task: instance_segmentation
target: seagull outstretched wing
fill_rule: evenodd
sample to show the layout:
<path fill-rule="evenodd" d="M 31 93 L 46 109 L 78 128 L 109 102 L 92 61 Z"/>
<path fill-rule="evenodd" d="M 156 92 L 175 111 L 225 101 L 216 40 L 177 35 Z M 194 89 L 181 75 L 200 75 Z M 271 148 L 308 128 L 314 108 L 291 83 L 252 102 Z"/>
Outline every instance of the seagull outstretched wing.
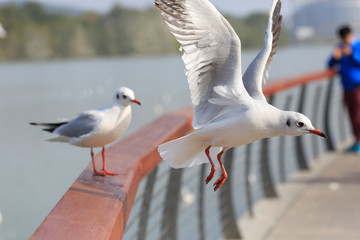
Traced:
<path fill-rule="evenodd" d="M 185 65 L 185 71 L 190 89 L 192 102 L 194 109 L 193 127 L 198 128 L 210 121 L 226 106 L 217 104 L 209 103 L 209 99 L 219 98 L 219 91 L 214 91 L 214 87 L 219 86 L 224 86 L 228 89 L 232 89 L 237 97 L 244 98 L 251 98 L 246 91 L 242 81 L 241 62 L 241 45 L 240 40 L 230 25 L 227 21 L 208 0 L 155 0 L 155 5 L 160 11 L 162 17 L 177 40 L 181 45 L 183 52 L 182 58 Z"/>
<path fill-rule="evenodd" d="M 264 45 L 262 49 L 259 53 L 251 63 L 247 69 L 243 77 L 243 81 L 246 89 L 251 97 L 255 99 L 262 100 L 266 101 L 262 91 L 262 85 L 268 77 L 268 73 L 271 61 L 276 53 L 278 46 L 279 38 L 281 30 L 281 26 L 282 16 L 280 13 L 281 7 L 281 0 L 273 0 L 271 8 L 270 8 L 268 25 L 265 36 Z"/>

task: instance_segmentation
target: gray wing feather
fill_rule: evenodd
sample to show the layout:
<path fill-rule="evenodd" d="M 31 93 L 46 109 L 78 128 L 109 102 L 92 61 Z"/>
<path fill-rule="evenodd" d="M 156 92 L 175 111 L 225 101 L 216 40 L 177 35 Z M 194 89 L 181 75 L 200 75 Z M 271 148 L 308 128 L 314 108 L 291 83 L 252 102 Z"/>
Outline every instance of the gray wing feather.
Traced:
<path fill-rule="evenodd" d="M 247 91 L 250 95 L 252 97 L 255 99 L 266 101 L 262 91 L 262 85 L 268 77 L 268 73 L 271 61 L 276 53 L 278 46 L 281 29 L 282 14 L 280 14 L 281 8 L 281 0 L 273 0 L 269 15 L 269 20 L 268 25 L 265 36 L 264 45 L 262 49 L 252 62 L 250 64 L 245 73 L 243 77 L 244 84 Z"/>
<path fill-rule="evenodd" d="M 281 0 L 278 0 L 273 13 L 272 24 L 272 33 L 273 37 L 272 44 L 272 48 L 266 64 L 265 71 L 268 71 L 269 68 L 272 60 L 277 51 L 280 38 L 281 29 L 282 15 L 280 14 L 281 8 Z M 265 76 L 266 78 L 269 76 Z M 267 74 L 269 73 L 264 73 Z"/>
<path fill-rule="evenodd" d="M 97 120 L 94 115 L 90 114 L 86 114 L 84 113 L 82 114 L 81 114 L 76 118 L 68 123 L 57 128 L 54 132 L 55 133 L 63 136 L 70 137 L 80 137 L 84 135 L 88 134 L 93 131 L 96 127 L 97 123 Z"/>

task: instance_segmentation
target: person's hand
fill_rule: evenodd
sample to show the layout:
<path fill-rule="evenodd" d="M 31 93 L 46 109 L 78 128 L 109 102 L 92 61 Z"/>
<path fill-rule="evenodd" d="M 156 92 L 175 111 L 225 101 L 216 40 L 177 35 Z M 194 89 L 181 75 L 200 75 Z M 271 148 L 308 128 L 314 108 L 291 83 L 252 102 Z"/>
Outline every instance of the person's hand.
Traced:
<path fill-rule="evenodd" d="M 335 60 L 339 60 L 341 59 L 343 55 L 343 51 L 342 48 L 338 47 L 337 47 L 334 49 L 333 56 Z"/>

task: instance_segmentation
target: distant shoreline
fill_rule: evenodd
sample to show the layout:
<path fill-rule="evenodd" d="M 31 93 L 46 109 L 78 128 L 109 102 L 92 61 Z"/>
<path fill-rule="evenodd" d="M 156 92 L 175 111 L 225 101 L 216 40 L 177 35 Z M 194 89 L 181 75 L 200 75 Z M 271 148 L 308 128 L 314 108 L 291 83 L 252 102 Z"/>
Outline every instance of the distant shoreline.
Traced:
<path fill-rule="evenodd" d="M 113 7 L 108 13 L 103 14 L 91 12 L 86 12 L 75 14 L 67 10 L 63 12 L 54 10 L 50 11 L 39 3 L 26 2 L 20 5 L 0 5 L 0 21 L 8 33 L 6 38 L 0 40 L 0 61 L 17 60 L 77 59 L 104 57 L 142 55 L 154 55 L 173 54 L 178 52 L 179 45 L 168 31 L 166 25 L 161 21 L 160 14 L 154 9 L 136 10 L 122 7 L 118 5 Z M 243 18 L 228 16 L 227 19 L 241 38 L 243 49 L 256 48 L 261 48 L 263 44 L 264 34 L 267 25 L 268 13 L 255 13 Z M 290 41 L 286 29 L 282 30 L 281 45 L 287 45 Z"/>

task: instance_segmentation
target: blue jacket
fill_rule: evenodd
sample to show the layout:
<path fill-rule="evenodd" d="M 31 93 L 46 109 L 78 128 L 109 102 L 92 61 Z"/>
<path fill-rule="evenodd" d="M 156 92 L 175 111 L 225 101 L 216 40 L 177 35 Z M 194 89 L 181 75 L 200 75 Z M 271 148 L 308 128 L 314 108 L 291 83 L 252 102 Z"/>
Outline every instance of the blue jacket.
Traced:
<path fill-rule="evenodd" d="M 355 90 L 358 85 L 360 85 L 360 42 L 356 40 L 354 40 L 352 44 L 352 48 L 353 54 L 348 56 L 342 57 L 340 60 L 336 61 L 332 55 L 328 62 L 328 66 L 329 68 L 338 67 L 341 77 L 342 84 L 344 88 L 345 91 L 351 91 Z M 340 48 L 343 44 L 339 44 Z"/>

